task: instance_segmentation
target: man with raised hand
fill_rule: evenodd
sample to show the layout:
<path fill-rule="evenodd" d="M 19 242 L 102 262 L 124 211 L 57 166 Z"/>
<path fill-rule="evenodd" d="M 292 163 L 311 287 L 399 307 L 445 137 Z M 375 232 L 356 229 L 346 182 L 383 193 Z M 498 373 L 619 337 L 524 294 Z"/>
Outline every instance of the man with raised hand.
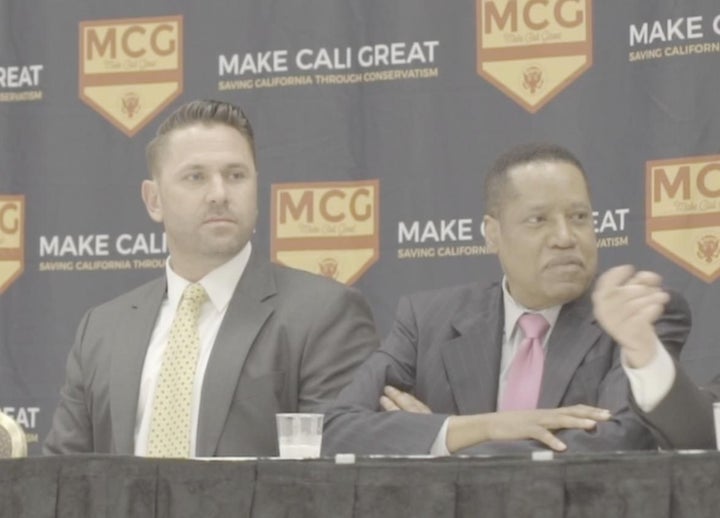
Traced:
<path fill-rule="evenodd" d="M 590 296 L 597 266 L 597 250 L 588 185 L 583 166 L 571 152 L 557 145 L 527 145 L 511 149 L 497 160 L 486 175 L 484 229 L 488 248 L 497 254 L 505 276 L 488 287 L 479 282 L 406 296 L 400 300 L 394 325 L 378 351 L 365 361 L 327 414 L 323 446 L 327 453 L 342 452 L 392 454 L 503 453 L 548 447 L 561 451 L 598 451 L 654 448 L 656 444 L 649 431 L 629 407 L 627 382 L 616 343 L 596 323 Z M 687 302 L 674 296 L 655 325 L 664 345 L 677 355 L 690 329 Z"/>

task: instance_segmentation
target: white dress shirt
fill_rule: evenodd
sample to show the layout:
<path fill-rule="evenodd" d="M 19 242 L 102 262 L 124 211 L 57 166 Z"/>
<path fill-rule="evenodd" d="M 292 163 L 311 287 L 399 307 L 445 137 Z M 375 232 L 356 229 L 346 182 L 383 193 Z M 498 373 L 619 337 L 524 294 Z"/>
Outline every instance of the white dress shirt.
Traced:
<path fill-rule="evenodd" d="M 505 276 L 502 282 L 504 309 L 504 324 L 502 341 L 500 371 L 498 390 L 497 406 L 499 406 L 505 387 L 510 366 L 524 337 L 523 332 L 517 324 L 520 317 L 527 312 L 540 314 L 547 320 L 549 327 L 543 339 L 542 346 L 545 351 L 548 339 L 556 322 L 562 305 L 558 305 L 538 311 L 531 310 L 521 305 L 510 295 L 507 285 L 507 280 Z M 431 455 L 449 455 L 446 444 L 448 419 L 446 419 L 431 448 Z"/>
<path fill-rule="evenodd" d="M 208 294 L 208 299 L 202 305 L 198 323 L 200 342 L 193 392 L 191 415 L 190 452 L 195 452 L 200 399 L 204 376 L 208 362 L 216 337 L 237 284 L 245 269 L 251 253 L 250 242 L 234 257 L 208 274 L 199 281 Z M 182 294 L 190 282 L 176 274 L 171 267 L 169 258 L 166 262 L 167 294 L 161 306 L 145 357 L 140 386 L 135 429 L 135 454 L 141 456 L 146 455 L 154 395 L 165 349 L 168 343 L 170 331 Z"/>
<path fill-rule="evenodd" d="M 621 363 L 628 378 L 633 396 L 639 408 L 646 412 L 652 411 L 669 392 L 674 382 L 676 374 L 676 367 L 670 355 L 658 340 L 656 346 L 656 352 L 653 358 L 644 368 L 632 368 L 627 365 L 623 355 L 621 355 Z"/>

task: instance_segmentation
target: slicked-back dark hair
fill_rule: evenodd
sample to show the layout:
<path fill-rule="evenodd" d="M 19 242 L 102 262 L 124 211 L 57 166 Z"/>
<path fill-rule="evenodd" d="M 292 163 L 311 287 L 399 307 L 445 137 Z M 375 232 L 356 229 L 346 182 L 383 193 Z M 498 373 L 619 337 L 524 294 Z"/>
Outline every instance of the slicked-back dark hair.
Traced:
<path fill-rule="evenodd" d="M 237 106 L 227 102 L 212 100 L 194 100 L 179 107 L 160 125 L 155 136 L 148 144 L 146 148 L 146 160 L 151 176 L 155 176 L 156 172 L 158 156 L 168 137 L 173 131 L 197 124 L 212 125 L 219 124 L 228 126 L 235 129 L 247 139 L 254 161 L 255 159 L 255 146 L 253 129 L 244 112 Z"/>
<path fill-rule="evenodd" d="M 582 174 L 589 192 L 589 187 L 585 170 L 578 158 L 571 152 L 565 148 L 555 144 L 543 143 L 530 143 L 512 148 L 496 159 L 486 175 L 484 185 L 484 201 L 485 213 L 494 217 L 498 216 L 507 195 L 509 176 L 509 171 L 518 166 L 535 162 L 561 162 L 568 163 L 576 167 Z"/>

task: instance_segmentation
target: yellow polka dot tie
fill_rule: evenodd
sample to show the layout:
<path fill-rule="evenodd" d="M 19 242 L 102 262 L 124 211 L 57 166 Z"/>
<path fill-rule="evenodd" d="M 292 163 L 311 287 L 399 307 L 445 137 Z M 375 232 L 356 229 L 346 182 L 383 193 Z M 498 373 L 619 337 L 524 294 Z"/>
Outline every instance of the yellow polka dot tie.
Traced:
<path fill-rule="evenodd" d="M 198 320 L 201 306 L 208 296 L 201 284 L 190 284 L 185 290 L 170 330 L 169 340 L 164 354 L 153 401 L 147 452 L 148 456 L 159 457 L 190 457 L 190 448 L 191 406 L 197 361 L 200 342 L 198 331 Z"/>

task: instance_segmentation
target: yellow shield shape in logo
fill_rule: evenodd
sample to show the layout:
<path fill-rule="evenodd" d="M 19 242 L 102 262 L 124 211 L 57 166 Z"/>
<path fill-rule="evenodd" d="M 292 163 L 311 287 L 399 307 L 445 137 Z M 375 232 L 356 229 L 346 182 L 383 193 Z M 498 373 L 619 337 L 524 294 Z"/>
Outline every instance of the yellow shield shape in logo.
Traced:
<path fill-rule="evenodd" d="M 714 282 L 720 275 L 720 155 L 646 162 L 646 239 L 649 246 L 706 282 Z"/>
<path fill-rule="evenodd" d="M 353 284 L 379 257 L 379 180 L 365 181 L 273 184 L 272 188 L 271 219 L 271 256 L 273 261 L 307 271 L 326 276 L 347 284 Z"/>
<path fill-rule="evenodd" d="M 169 104 L 183 92 L 182 16 L 89 21 L 80 22 L 79 53 L 79 95 L 81 99 L 130 137 L 138 132 Z"/>
<path fill-rule="evenodd" d="M 0 295 L 24 272 L 24 222 L 25 200 L 23 195 L 0 195 Z"/>
<path fill-rule="evenodd" d="M 583 73 L 592 66 L 592 11 L 591 0 L 476 0 L 477 34 L 477 73 L 502 91 L 531 113 L 535 113 Z"/>

